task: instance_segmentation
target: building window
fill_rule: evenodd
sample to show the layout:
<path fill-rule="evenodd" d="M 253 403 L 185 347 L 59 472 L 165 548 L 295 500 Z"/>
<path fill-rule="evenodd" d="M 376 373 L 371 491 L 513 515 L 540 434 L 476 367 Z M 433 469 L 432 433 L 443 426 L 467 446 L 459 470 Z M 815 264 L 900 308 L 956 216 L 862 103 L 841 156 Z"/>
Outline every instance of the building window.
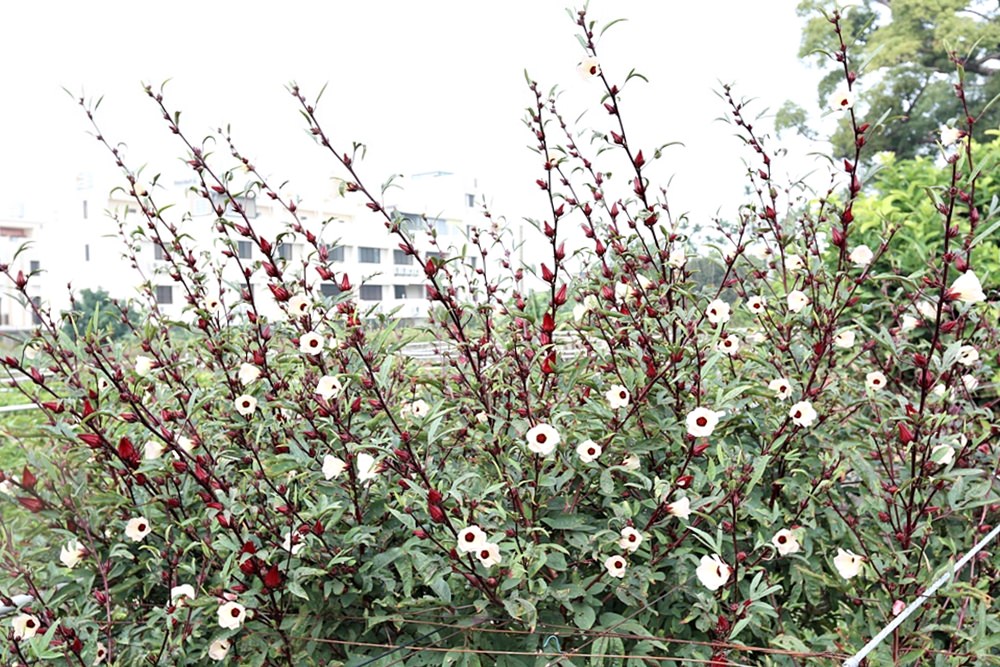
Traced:
<path fill-rule="evenodd" d="M 237 241 L 237 245 L 238 257 L 241 259 L 250 259 L 252 256 L 252 246 L 250 241 Z"/>
<path fill-rule="evenodd" d="M 164 260 L 164 252 L 163 247 L 157 244 L 154 244 L 154 260 Z"/>
<path fill-rule="evenodd" d="M 159 304 L 173 304 L 172 286 L 156 286 L 156 302 Z"/>
<path fill-rule="evenodd" d="M 282 243 L 277 246 L 277 256 L 285 260 L 292 260 L 292 244 Z"/>
<path fill-rule="evenodd" d="M 467 207 L 471 207 L 470 208 L 475 206 L 475 195 L 473 194 L 467 194 L 465 195 L 466 199 L 466 203 Z"/>
<path fill-rule="evenodd" d="M 89 244 L 85 244 L 85 261 L 90 261 L 90 251 Z"/>
<path fill-rule="evenodd" d="M 29 269 L 31 273 L 36 272 L 40 270 L 40 261 L 36 260 L 31 260 L 29 265 Z"/>
<path fill-rule="evenodd" d="M 41 307 L 41 296 L 35 296 L 30 298 L 33 305 L 32 312 L 32 325 L 39 325 L 42 323 L 41 319 L 39 315 L 39 311 Z"/>
<path fill-rule="evenodd" d="M 360 289 L 360 299 L 364 301 L 382 301 L 382 285 L 362 285 Z"/>
<path fill-rule="evenodd" d="M 374 263 L 376 264 L 381 262 L 381 250 L 377 248 L 363 247 L 359 247 L 359 257 L 358 261 L 361 263 Z"/>
<path fill-rule="evenodd" d="M 83 219 L 88 219 L 88 201 L 83 199 L 82 204 L 82 215 Z"/>
<path fill-rule="evenodd" d="M 407 289 L 405 285 L 394 285 L 394 297 L 397 299 L 407 299 Z"/>
<path fill-rule="evenodd" d="M 341 292 L 340 286 L 335 283 L 321 283 L 320 287 L 321 293 L 324 297 L 333 297 L 338 296 Z"/>
<path fill-rule="evenodd" d="M 332 262 L 344 262 L 346 255 L 344 246 L 328 246 L 328 259 Z"/>
<path fill-rule="evenodd" d="M 413 265 L 413 257 L 402 250 L 397 249 L 393 251 L 394 265 Z"/>

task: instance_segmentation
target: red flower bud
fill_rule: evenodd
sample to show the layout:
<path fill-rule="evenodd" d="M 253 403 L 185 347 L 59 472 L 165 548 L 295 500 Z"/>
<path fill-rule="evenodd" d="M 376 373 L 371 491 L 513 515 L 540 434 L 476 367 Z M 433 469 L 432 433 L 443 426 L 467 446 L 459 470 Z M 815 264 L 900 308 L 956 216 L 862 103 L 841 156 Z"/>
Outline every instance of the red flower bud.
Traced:
<path fill-rule="evenodd" d="M 276 565 L 272 565 L 263 576 L 263 583 L 268 588 L 276 588 L 282 583 L 282 576 Z"/>
<path fill-rule="evenodd" d="M 433 505 L 429 505 L 428 510 L 429 515 L 432 521 L 436 523 L 446 523 L 446 517 L 444 511 L 441 506 L 436 504 L 431 504 Z"/>
<path fill-rule="evenodd" d="M 898 427 L 899 439 L 901 443 L 905 445 L 908 444 L 914 440 L 914 435 L 908 425 L 903 422 L 899 422 Z"/>
<path fill-rule="evenodd" d="M 18 497 L 17 499 L 18 503 L 33 513 L 38 513 L 44 509 L 44 502 L 37 498 L 31 497 Z"/>

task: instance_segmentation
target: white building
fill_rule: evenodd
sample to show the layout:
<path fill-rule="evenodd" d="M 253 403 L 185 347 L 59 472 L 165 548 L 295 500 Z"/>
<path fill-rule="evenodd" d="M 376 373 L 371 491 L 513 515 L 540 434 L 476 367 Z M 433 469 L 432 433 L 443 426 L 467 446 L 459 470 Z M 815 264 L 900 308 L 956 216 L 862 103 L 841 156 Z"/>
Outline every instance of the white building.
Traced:
<path fill-rule="evenodd" d="M 152 241 L 145 218 L 130 191 L 80 177 L 74 194 L 56 220 L 45 224 L 11 220 L 0 229 L 0 261 L 9 261 L 20 241 L 33 240 L 33 249 L 17 258 L 25 273 L 36 271 L 29 283 L 29 292 L 55 312 L 67 310 L 71 291 L 104 289 L 115 299 L 136 299 L 141 282 L 148 279 L 159 308 L 169 316 L 181 318 L 187 301 L 183 286 L 169 276 L 169 252 Z M 313 290 L 329 297 L 339 293 L 339 280 L 346 274 L 356 292 L 361 311 L 372 317 L 380 313 L 414 323 L 427 318 L 426 279 L 421 266 L 399 248 L 399 238 L 386 230 L 382 216 L 365 208 L 359 194 L 305 199 L 295 211 L 299 220 L 326 248 L 333 277 L 323 280 L 312 265 L 304 274 Z M 462 257 L 469 226 L 479 214 L 476 207 L 482 200 L 474 185 L 446 172 L 435 172 L 406 179 L 405 190 L 392 191 L 387 206 L 392 214 L 402 216 L 421 256 Z M 224 197 L 214 195 L 211 203 L 198 193 L 193 182 L 151 186 L 148 193 L 157 209 L 172 204 L 161 216 L 174 225 L 203 267 L 210 259 L 219 264 L 229 246 L 216 229 L 214 204 L 226 205 Z M 301 273 L 304 262 L 316 259 L 317 250 L 300 235 L 288 234 L 292 216 L 280 205 L 263 195 L 239 200 L 256 234 L 276 244 L 274 254 L 284 261 L 284 270 Z M 227 260 L 222 280 L 233 289 L 233 296 L 223 297 L 231 304 L 245 284 L 238 265 L 256 267 L 249 281 L 260 310 L 271 317 L 279 312 L 268 287 L 268 277 L 259 264 L 266 257 L 250 240 L 234 238 L 233 257 Z M 8 329 L 24 329 L 32 326 L 30 314 L 2 297 L 0 307 Z M 137 260 L 133 266 L 122 238 L 128 238 Z M 240 216 L 229 206 L 225 218 L 239 222 Z M 427 229 L 433 230 L 438 244 L 433 244 Z"/>
<path fill-rule="evenodd" d="M 0 263 L 7 265 L 9 274 L 15 277 L 20 273 L 28 279 L 27 292 L 30 299 L 38 304 L 44 300 L 44 295 L 52 291 L 52 284 L 43 271 L 43 250 L 41 243 L 47 226 L 40 222 L 8 218 L 0 218 Z M 29 329 L 38 323 L 35 313 L 14 290 L 12 284 L 9 289 L 0 292 L 0 332 L 5 332 Z"/>

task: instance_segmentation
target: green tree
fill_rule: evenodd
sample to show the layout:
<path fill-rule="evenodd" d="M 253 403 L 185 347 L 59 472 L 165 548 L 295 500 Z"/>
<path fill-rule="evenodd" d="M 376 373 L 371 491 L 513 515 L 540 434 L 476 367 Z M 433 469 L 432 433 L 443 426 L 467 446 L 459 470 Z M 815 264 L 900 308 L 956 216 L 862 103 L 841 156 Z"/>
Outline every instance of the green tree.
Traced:
<path fill-rule="evenodd" d="M 861 77 L 857 107 L 869 123 L 887 114 L 881 131 L 869 133 L 870 155 L 878 151 L 892 151 L 902 159 L 933 152 L 939 126 L 966 117 L 954 88 L 958 80 L 956 67 L 949 57 L 952 52 L 961 60 L 965 73 L 965 90 L 970 111 L 975 115 L 987 109 L 977 121 L 974 137 L 983 141 L 986 130 L 1000 128 L 1000 105 L 987 106 L 1000 92 L 1000 66 L 1000 4 L 994 0 L 862 0 L 856 5 L 842 11 L 844 38 L 848 48 L 848 66 Z M 837 39 L 826 20 L 837 4 L 831 0 L 801 0 L 797 12 L 807 18 L 799 56 L 813 60 L 828 72 L 818 87 L 821 108 L 827 108 L 826 100 L 845 77 L 841 64 L 829 56 L 837 51 Z M 845 117 L 832 138 L 836 154 L 853 155 L 853 135 Z M 795 126 L 807 133 L 801 109 L 787 103 L 778 120 L 785 127 Z"/>
<path fill-rule="evenodd" d="M 100 338 L 118 339 L 130 331 L 130 322 L 133 327 L 140 321 L 140 315 L 129 305 L 121 305 L 110 297 L 109 293 L 101 289 L 95 290 L 83 289 L 73 301 L 71 309 L 64 314 L 64 323 L 63 328 L 67 335 L 75 339 L 91 332 Z"/>

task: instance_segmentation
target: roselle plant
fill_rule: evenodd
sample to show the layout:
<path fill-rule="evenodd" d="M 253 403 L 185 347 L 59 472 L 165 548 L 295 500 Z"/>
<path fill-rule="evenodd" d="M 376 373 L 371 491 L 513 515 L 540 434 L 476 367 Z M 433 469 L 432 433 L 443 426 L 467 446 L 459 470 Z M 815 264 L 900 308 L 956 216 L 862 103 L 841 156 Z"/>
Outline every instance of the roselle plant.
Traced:
<path fill-rule="evenodd" d="M 724 88 L 730 119 L 750 151 L 746 179 L 753 197 L 712 236 L 688 236 L 647 169 L 660 152 L 627 132 L 621 92 L 637 79 L 601 69 L 595 24 L 583 10 L 573 14 L 585 52 L 579 68 L 607 115 L 590 137 L 567 124 L 556 100 L 531 79 L 526 124 L 534 138 L 543 213 L 536 223 L 548 256 L 537 266 L 518 266 L 509 237 L 487 217 L 466 246 L 479 263 L 427 256 L 418 237 L 365 181 L 358 148 L 326 129 L 316 100 L 290 85 L 310 133 L 345 185 L 423 269 L 434 308 L 427 329 L 452 347 L 438 366 L 409 359 L 391 319 L 372 327 L 357 297 L 358 276 L 336 275 L 322 236 L 224 131 L 216 138 L 228 154 L 210 154 L 183 129 L 160 91 L 145 91 L 180 143 L 200 195 L 216 210 L 217 252 L 194 247 L 184 225 L 99 127 L 89 102 L 79 102 L 118 166 L 141 221 L 118 220 L 127 259 L 140 241 L 159 246 L 191 317 L 180 323 L 161 313 L 146 281 L 144 322 L 121 318 L 131 332 L 121 340 L 66 335 L 56 315 L 37 309 L 42 322 L 22 353 L 2 360 L 20 391 L 43 411 L 46 446 L 27 450 L 27 467 L 3 472 L 0 602 L 22 592 L 33 597 L 2 621 L 5 663 L 334 665 L 401 664 L 661 664 L 667 656 L 715 664 L 832 664 L 850 655 L 999 520 L 996 392 L 990 380 L 997 353 L 995 277 L 978 271 L 977 249 L 1000 225 L 993 193 L 981 190 L 971 108 L 942 152 L 951 176 L 930 189 L 940 244 L 919 271 L 903 273 L 894 259 L 898 220 L 885 219 L 877 248 L 858 244 L 854 204 L 863 191 L 865 141 L 879 128 L 853 108 L 855 65 L 843 40 L 833 57 L 843 64 L 844 84 L 830 111 L 850 117 L 856 153 L 836 162 L 829 191 L 817 196 L 778 183 L 770 140 L 756 130 L 747 104 Z M 1000 624 L 990 599 L 999 594 L 994 546 L 874 653 L 871 664 L 996 664 Z M 280 239 L 261 232 L 239 204 L 250 192 L 281 204 L 289 221 Z M 274 248 L 292 238 L 312 249 L 306 261 L 288 262 Z M 242 260 L 236 242 L 249 240 L 265 259 Z M 29 279 L 2 268 L 25 300 Z M 530 294 L 517 288 L 526 273 L 545 287 Z M 582 226 L 588 245 L 574 250 L 565 243 Z M 269 295 L 251 289 L 252 275 L 268 276 Z M 339 282 L 339 296 L 322 296 L 319 280 Z M 281 317 L 265 316 L 264 299 L 278 304 Z"/>

